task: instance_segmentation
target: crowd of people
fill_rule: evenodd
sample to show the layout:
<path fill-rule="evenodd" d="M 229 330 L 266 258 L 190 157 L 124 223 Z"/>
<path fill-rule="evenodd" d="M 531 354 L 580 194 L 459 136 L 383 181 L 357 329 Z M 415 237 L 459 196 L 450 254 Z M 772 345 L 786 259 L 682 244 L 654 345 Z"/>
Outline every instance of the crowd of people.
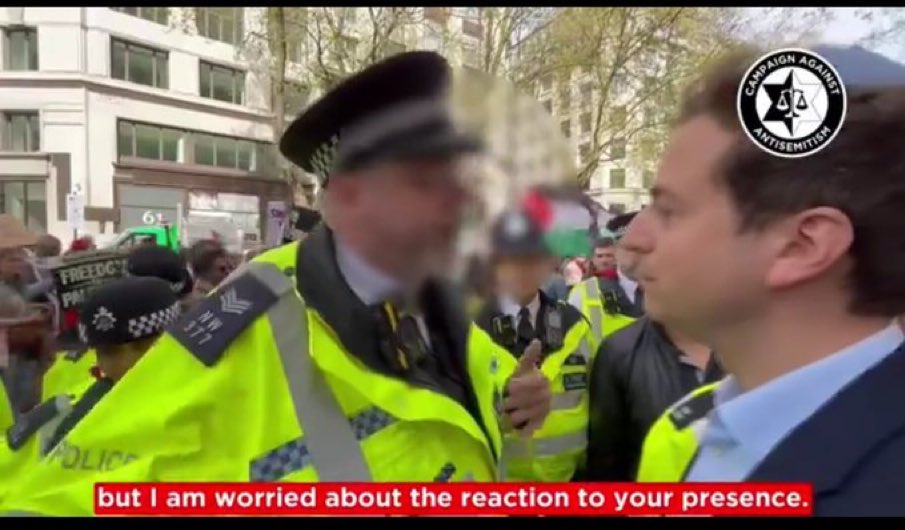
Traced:
<path fill-rule="evenodd" d="M 586 256 L 556 256 L 541 221 L 517 200 L 492 224 L 491 252 L 460 285 L 447 280 L 471 183 L 460 162 L 481 150 L 480 140 L 458 129 L 442 101 L 450 81 L 448 64 L 434 52 L 408 52 L 391 57 L 347 79 L 297 117 L 279 142 L 286 159 L 322 179 L 322 212 L 303 239 L 265 251 L 240 267 L 216 241 L 200 241 L 182 255 L 149 242 L 128 253 L 123 276 L 92 288 L 75 312 L 57 315 L 51 270 L 58 261 L 97 251 L 84 239 L 61 257 L 59 240 L 29 233 L 16 219 L 0 215 L 0 374 L 4 382 L 0 418 L 7 439 L 0 451 L 0 510 L 15 514 L 90 515 L 95 481 L 189 481 L 794 481 L 814 484 L 816 513 L 828 515 L 903 515 L 905 418 L 898 409 L 905 378 L 905 335 L 895 319 L 905 311 L 901 218 L 905 164 L 899 140 L 905 135 L 905 83 L 885 88 L 866 86 L 840 66 L 850 90 L 846 125 L 831 144 L 810 158 L 778 158 L 753 146 L 740 128 L 734 105 L 737 88 L 753 56 L 732 57 L 715 67 L 690 91 L 663 158 L 651 206 L 587 229 L 593 247 Z"/>

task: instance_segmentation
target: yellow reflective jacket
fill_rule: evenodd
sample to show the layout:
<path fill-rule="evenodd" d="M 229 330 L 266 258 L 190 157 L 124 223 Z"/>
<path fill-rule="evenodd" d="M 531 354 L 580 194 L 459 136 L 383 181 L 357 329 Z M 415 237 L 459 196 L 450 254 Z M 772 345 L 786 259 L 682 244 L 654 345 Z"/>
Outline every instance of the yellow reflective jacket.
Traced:
<path fill-rule="evenodd" d="M 45 374 L 42 383 L 42 401 L 46 401 L 55 396 L 71 393 L 75 390 L 93 383 L 95 379 L 91 373 L 91 369 L 97 364 L 96 352 L 92 349 L 77 351 L 60 352 L 51 366 Z"/>
<path fill-rule="evenodd" d="M 72 406 L 95 381 L 92 377 L 90 384 L 84 384 L 74 393 L 67 395 L 62 394 L 47 400 L 27 414 L 23 415 L 16 423 L 3 431 L 3 439 L 0 445 L 0 502 L 4 499 L 9 491 L 23 478 L 30 467 L 40 460 L 42 452 L 47 450 L 47 445 L 63 418 L 72 411 Z"/>
<path fill-rule="evenodd" d="M 697 430 L 713 407 L 713 392 L 719 383 L 712 383 L 696 389 L 672 406 L 653 424 L 644 441 L 637 477 L 637 482 L 682 482 L 686 473 L 696 454 L 699 446 Z"/>
<path fill-rule="evenodd" d="M 619 313 L 615 307 L 615 293 L 601 291 L 598 278 L 592 277 L 574 286 L 569 297 L 570 304 L 579 309 L 590 323 L 590 338 L 592 351 L 596 352 L 603 340 L 617 331 L 631 324 L 635 319 Z"/>
<path fill-rule="evenodd" d="M 5 383 L 0 379 L 0 431 L 5 432 L 13 423 L 15 417 L 12 406 L 7 394 Z"/>
<path fill-rule="evenodd" d="M 462 361 L 470 377 L 471 398 L 480 416 L 477 420 L 458 402 L 437 391 L 371 370 L 347 350 L 341 340 L 358 341 L 371 322 L 357 318 L 366 307 L 329 306 L 353 296 L 336 269 L 329 230 L 319 227 L 301 244 L 295 243 L 265 253 L 213 295 L 196 306 L 156 342 L 150 351 L 29 475 L 0 507 L 3 511 L 61 515 L 91 515 L 94 481 L 493 481 L 502 440 L 493 397 L 500 396 L 497 349 L 481 331 L 462 326 L 462 344 L 469 344 Z M 296 268 L 302 291 L 306 301 L 295 288 Z M 347 316 L 327 321 L 322 313 Z"/>

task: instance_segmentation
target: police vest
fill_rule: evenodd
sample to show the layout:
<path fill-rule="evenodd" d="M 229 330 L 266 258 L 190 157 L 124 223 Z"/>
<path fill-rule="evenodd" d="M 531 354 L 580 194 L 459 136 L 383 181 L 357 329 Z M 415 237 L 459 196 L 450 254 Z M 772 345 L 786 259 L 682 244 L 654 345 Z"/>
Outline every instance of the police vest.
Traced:
<path fill-rule="evenodd" d="M 635 319 L 619 313 L 616 293 L 610 290 L 602 292 L 597 277 L 592 277 L 573 287 L 579 294 L 582 314 L 590 321 L 591 335 L 591 347 L 595 352 L 604 339 L 618 330 L 631 324 Z"/>
<path fill-rule="evenodd" d="M 5 381 L 0 376 L 0 431 L 4 431 L 12 425 L 14 421 L 14 415 L 12 406 L 7 394 L 6 385 Z"/>
<path fill-rule="evenodd" d="M 502 440 L 493 397 L 500 394 L 497 349 L 487 335 L 473 328 L 468 342 L 467 371 L 479 402 L 480 422 L 459 403 L 445 395 L 368 369 L 338 341 L 328 322 L 306 305 L 288 274 L 295 270 L 298 242 L 265 253 L 177 322 L 46 458 L 41 461 L 1 508 L 6 512 L 77 515 L 91 515 L 94 481 L 417 481 L 493 481 Z"/>
<path fill-rule="evenodd" d="M 564 333 L 561 347 L 544 358 L 540 369 L 551 384 L 552 400 L 550 413 L 540 429 L 536 431 L 530 439 L 525 439 L 512 432 L 506 433 L 500 465 L 506 480 L 521 481 L 565 482 L 570 480 L 578 468 L 584 465 L 586 455 L 589 401 L 588 396 L 588 368 L 591 362 L 592 352 L 588 341 L 589 327 L 585 319 L 580 320 Z M 510 377 L 518 366 L 518 359 L 510 352 L 501 348 L 502 371 Z"/>
<path fill-rule="evenodd" d="M 51 449 L 53 435 L 63 419 L 72 411 L 74 403 L 87 388 L 83 386 L 77 394 L 59 395 L 47 400 L 19 418 L 13 425 L 3 431 L 3 440 L 0 444 L 0 501 L 20 481 L 29 468 Z"/>
<path fill-rule="evenodd" d="M 55 360 L 44 376 L 42 382 L 42 401 L 46 401 L 56 396 L 70 393 L 84 386 L 94 382 L 94 378 L 91 374 L 91 369 L 96 363 L 96 352 L 92 349 L 82 349 L 58 353 Z"/>
<path fill-rule="evenodd" d="M 696 389 L 667 410 L 652 426 L 644 440 L 637 478 L 637 482 L 682 482 L 692 463 L 699 448 L 698 438 L 706 424 L 706 416 L 714 408 L 713 393 L 719 383 L 712 383 Z"/>

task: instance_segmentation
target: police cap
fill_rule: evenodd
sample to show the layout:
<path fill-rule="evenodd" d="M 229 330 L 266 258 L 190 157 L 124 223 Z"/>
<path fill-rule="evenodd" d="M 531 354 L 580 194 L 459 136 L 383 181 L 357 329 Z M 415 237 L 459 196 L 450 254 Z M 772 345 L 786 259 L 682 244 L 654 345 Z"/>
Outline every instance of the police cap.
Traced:
<path fill-rule="evenodd" d="M 493 254 L 497 257 L 544 257 L 552 255 L 551 250 L 545 241 L 544 232 L 540 224 L 524 211 L 520 210 L 511 210 L 504 213 L 497 219 L 492 228 L 492 238 Z"/>
<path fill-rule="evenodd" d="M 114 280 L 100 286 L 89 293 L 79 311 L 79 330 L 82 340 L 91 347 L 125 344 L 157 335 L 168 325 L 178 318 L 180 310 L 179 300 L 173 292 L 169 283 L 157 277 L 127 277 Z"/>
<path fill-rule="evenodd" d="M 280 151 L 289 160 L 303 169 L 317 175 L 324 184 L 331 173 L 357 170 L 383 161 L 428 158 L 443 158 L 479 151 L 482 145 L 478 139 L 456 130 L 446 100 L 451 81 L 451 73 L 448 63 L 437 53 L 425 51 L 414 51 L 395 55 L 348 78 L 310 107 L 289 126 L 280 141 Z"/>
<path fill-rule="evenodd" d="M 174 293 L 181 297 L 191 292 L 193 288 L 193 282 L 187 268 L 185 261 L 180 255 L 168 248 L 155 245 L 145 245 L 134 248 L 129 254 L 127 260 L 127 271 L 130 276 L 147 276 L 159 278 L 169 282 Z"/>

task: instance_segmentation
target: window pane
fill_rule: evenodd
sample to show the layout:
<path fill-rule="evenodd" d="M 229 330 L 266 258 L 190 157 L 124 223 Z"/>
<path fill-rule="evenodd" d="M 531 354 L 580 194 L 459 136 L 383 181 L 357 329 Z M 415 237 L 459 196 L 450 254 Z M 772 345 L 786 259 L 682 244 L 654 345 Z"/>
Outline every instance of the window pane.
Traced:
<path fill-rule="evenodd" d="M 243 74 L 238 72 L 234 74 L 234 98 L 232 101 L 233 103 L 240 104 L 244 103 L 245 78 Z"/>
<path fill-rule="evenodd" d="M 168 88 L 168 56 L 166 53 L 158 52 L 156 54 L 156 86 L 160 88 Z"/>
<path fill-rule="evenodd" d="M 28 56 L 28 70 L 38 70 L 38 55 L 37 30 L 30 30 L 27 32 L 28 40 L 27 50 Z"/>
<path fill-rule="evenodd" d="M 113 78 L 125 80 L 126 78 L 126 48 L 125 44 L 119 41 L 113 41 L 111 55 L 112 60 L 111 67 L 111 75 Z"/>
<path fill-rule="evenodd" d="M 221 68 L 212 68 L 212 86 L 213 90 L 212 97 L 215 99 L 228 102 L 232 102 L 234 93 L 233 82 L 233 77 L 231 73 Z"/>
<path fill-rule="evenodd" d="M 163 153 L 163 160 L 178 162 L 182 160 L 180 156 L 181 146 L 182 132 L 174 129 L 163 129 L 162 133 Z"/>
<path fill-rule="evenodd" d="M 31 147 L 34 143 L 34 132 L 30 130 L 32 124 L 29 119 L 29 115 L 20 113 L 16 114 L 11 113 L 7 117 L 7 137 L 6 141 L 8 150 L 19 152 L 26 152 L 37 149 L 37 146 Z"/>
<path fill-rule="evenodd" d="M 237 39 L 235 33 L 235 20 L 230 17 L 221 18 L 221 40 L 228 43 L 235 43 Z"/>
<path fill-rule="evenodd" d="M 212 11 L 214 10 L 209 8 L 207 18 L 207 32 L 206 36 L 213 39 L 220 40 L 221 17 L 216 13 Z"/>
<path fill-rule="evenodd" d="M 227 138 L 218 138 L 216 141 L 216 165 L 220 167 L 231 168 L 236 168 L 236 140 Z"/>
<path fill-rule="evenodd" d="M 157 160 L 161 159 L 160 146 L 160 131 L 158 128 L 145 125 L 135 124 L 136 146 L 136 156 L 143 158 L 153 159 Z"/>
<path fill-rule="evenodd" d="M 200 67 L 200 96 L 211 98 L 211 67 L 209 64 L 201 62 Z"/>
<path fill-rule="evenodd" d="M 40 151 L 40 126 L 37 112 L 28 116 L 28 125 L 30 136 L 29 141 L 30 139 L 29 151 Z"/>
<path fill-rule="evenodd" d="M 29 229 L 42 232 L 46 229 L 46 221 L 47 217 L 46 212 L 45 182 L 29 182 L 26 186 L 26 196 L 27 200 L 26 209 L 27 217 L 26 224 Z"/>
<path fill-rule="evenodd" d="M 147 85 L 153 85 L 153 54 L 149 49 L 133 46 L 129 46 L 128 54 L 127 58 L 128 62 L 128 69 L 129 81 Z"/>
<path fill-rule="evenodd" d="M 25 220 L 25 186 L 24 182 L 4 182 L 2 185 L 3 199 L 2 204 L 3 213 L 10 214 L 18 219 Z"/>
<path fill-rule="evenodd" d="M 13 70 L 33 70 L 37 68 L 36 49 L 31 51 L 31 47 L 36 45 L 36 31 L 28 29 L 7 30 L 8 39 L 7 44 L 9 48 L 8 55 L 8 69 Z"/>
<path fill-rule="evenodd" d="M 213 139 L 211 136 L 198 134 L 194 138 L 194 155 L 196 164 L 209 165 L 214 165 L 214 150 Z"/>
<path fill-rule="evenodd" d="M 118 128 L 117 152 L 119 157 L 134 156 L 132 139 L 133 141 L 133 127 L 130 123 L 120 121 Z"/>
<path fill-rule="evenodd" d="M 238 141 L 238 168 L 248 171 L 252 171 L 252 162 L 254 149 L 254 145 L 252 142 L 244 141 Z"/>
<path fill-rule="evenodd" d="M 199 34 L 199 35 L 206 36 L 208 33 L 208 28 L 207 19 L 209 8 L 195 8 L 195 20 L 196 28 Z"/>

